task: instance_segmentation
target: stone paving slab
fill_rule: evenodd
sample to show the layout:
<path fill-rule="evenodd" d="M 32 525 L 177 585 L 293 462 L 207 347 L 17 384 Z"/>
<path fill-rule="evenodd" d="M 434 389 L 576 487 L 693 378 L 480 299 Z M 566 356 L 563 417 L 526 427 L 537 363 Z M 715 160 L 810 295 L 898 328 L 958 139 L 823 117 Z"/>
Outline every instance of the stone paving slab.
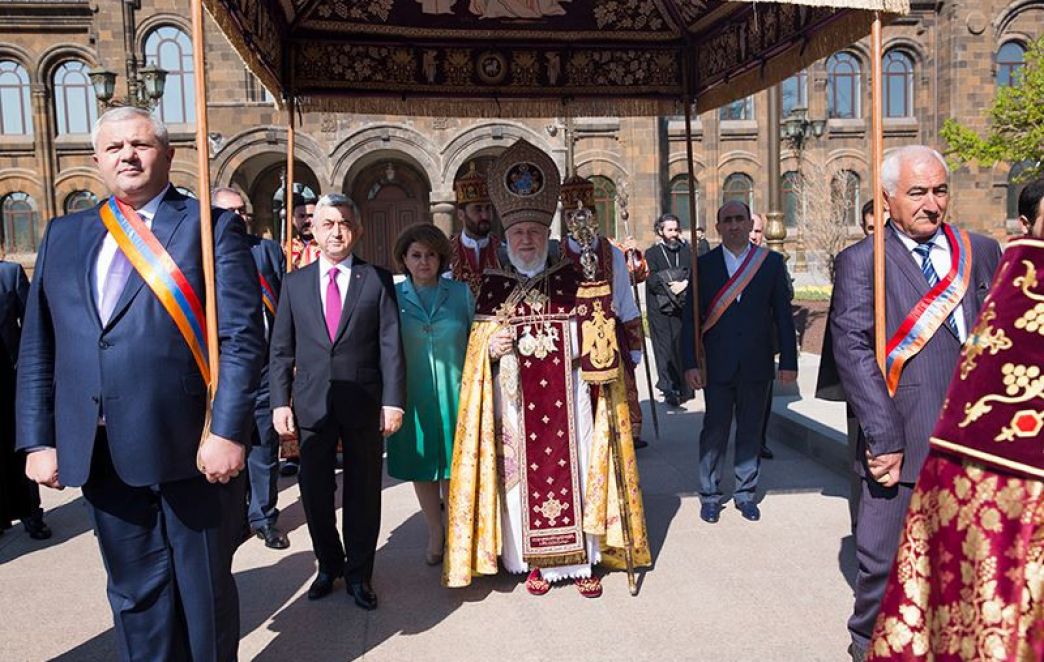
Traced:
<path fill-rule="evenodd" d="M 700 522 L 696 475 L 697 437 L 702 417 L 702 400 L 698 397 L 683 410 L 660 409 L 662 439 L 653 440 L 651 421 L 645 424 L 650 447 L 638 452 L 656 566 L 642 576 L 639 597 L 629 597 L 623 572 L 607 576 L 603 598 L 585 601 L 571 585 L 558 586 L 541 598 L 529 596 L 517 577 L 478 578 L 468 589 L 448 590 L 439 585 L 439 570 L 423 564 L 426 531 L 411 486 L 388 479 L 384 488 L 383 523 L 374 581 L 382 606 L 374 612 L 359 611 L 341 589 L 321 601 L 309 602 L 304 595 L 315 569 L 295 480 L 280 479 L 281 525 L 290 533 L 291 549 L 274 552 L 254 538 L 240 549 L 235 562 L 242 621 L 241 659 L 267 660 L 563 660 L 831 661 L 845 659 L 846 620 L 851 607 L 854 563 L 846 500 L 847 479 L 773 438 L 776 459 L 762 463 L 762 522 L 748 523 L 730 503 L 717 526 Z M 71 489 L 60 492 L 45 490 L 47 519 L 57 535 L 45 544 L 32 541 L 17 527 L 0 536 L 0 660 L 111 660 L 116 655 L 111 620 L 105 596 L 105 577 L 80 492 Z"/>

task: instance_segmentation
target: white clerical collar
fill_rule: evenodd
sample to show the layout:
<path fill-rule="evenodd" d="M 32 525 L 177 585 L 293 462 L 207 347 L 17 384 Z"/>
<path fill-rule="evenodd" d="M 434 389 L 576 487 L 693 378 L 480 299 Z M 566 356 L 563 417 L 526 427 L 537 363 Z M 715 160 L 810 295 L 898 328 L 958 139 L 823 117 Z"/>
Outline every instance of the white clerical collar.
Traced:
<path fill-rule="evenodd" d="M 143 206 L 135 211 L 144 222 L 151 222 L 155 216 L 170 186 L 169 182 L 159 194 L 150 200 Z"/>
<path fill-rule="evenodd" d="M 462 230 L 460 235 L 462 243 L 465 247 L 473 249 L 481 249 L 486 247 L 489 243 L 489 235 L 480 239 L 474 239 L 467 234 L 466 232 Z"/>
<path fill-rule="evenodd" d="M 342 271 L 352 269 L 353 260 L 354 256 L 350 254 L 347 258 L 336 264 L 332 263 L 324 257 L 321 253 L 318 260 L 319 264 L 320 278 L 325 278 L 328 272 L 332 269 L 336 268 Z"/>
<path fill-rule="evenodd" d="M 743 250 L 739 254 L 734 253 L 723 243 L 721 247 L 737 260 L 740 260 L 746 256 L 748 252 L 752 249 L 753 245 L 752 243 L 748 242 Z"/>

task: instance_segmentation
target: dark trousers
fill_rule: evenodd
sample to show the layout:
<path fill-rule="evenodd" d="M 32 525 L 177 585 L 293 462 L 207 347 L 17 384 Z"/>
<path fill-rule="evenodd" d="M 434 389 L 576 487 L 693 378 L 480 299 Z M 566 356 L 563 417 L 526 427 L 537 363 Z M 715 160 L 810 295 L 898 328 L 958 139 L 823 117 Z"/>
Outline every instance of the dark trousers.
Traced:
<path fill-rule="evenodd" d="M 721 465 L 725 456 L 732 422 L 734 417 L 736 421 L 735 468 L 736 484 L 734 498 L 737 503 L 754 502 L 760 464 L 761 429 L 765 400 L 768 396 L 768 381 L 710 384 L 704 388 L 706 409 L 700 440 L 699 460 L 700 498 L 703 503 L 720 503 L 723 495 L 720 489 Z"/>
<path fill-rule="evenodd" d="M 853 642 L 865 649 L 868 645 L 897 551 L 914 485 L 903 483 L 891 488 L 884 488 L 872 479 L 864 478 L 855 535 L 858 566 L 855 589 L 855 601 L 853 613 L 848 622 L 848 628 Z"/>
<path fill-rule="evenodd" d="M 666 395 L 673 394 L 684 400 L 693 398 L 693 392 L 685 382 L 681 350 L 681 339 L 682 317 L 659 314 L 649 310 L 649 326 L 657 372 L 656 388 Z"/>
<path fill-rule="evenodd" d="M 278 465 L 279 439 L 272 423 L 272 413 L 267 401 L 259 403 L 255 413 L 255 426 L 252 444 L 247 459 L 247 468 L 249 479 L 249 497 L 248 520 L 251 528 L 256 529 L 276 523 L 279 512 L 277 507 L 278 491 Z"/>
<path fill-rule="evenodd" d="M 858 457 L 862 439 L 862 431 L 859 422 L 850 406 L 846 404 L 846 421 L 848 448 L 852 466 L 862 465 L 864 460 Z M 849 506 L 851 530 L 854 534 L 856 530 L 863 483 L 862 477 L 858 471 L 854 470 L 850 473 L 849 479 L 850 485 Z"/>
<path fill-rule="evenodd" d="M 767 430 L 772 410 L 772 406 L 774 385 L 774 380 L 770 380 L 767 389 L 767 396 L 765 400 L 764 410 L 760 433 L 760 442 L 761 448 L 767 448 Z"/>
<path fill-rule="evenodd" d="M 237 478 L 224 485 L 208 483 L 203 476 L 146 487 L 133 487 L 124 483 L 113 468 L 104 428 L 99 428 L 90 476 L 82 491 L 89 508 L 108 578 L 107 592 L 113 614 L 120 660 L 163 660 L 224 661 L 237 659 L 239 632 L 239 608 L 237 591 L 231 569 L 233 555 L 243 530 L 244 477 Z"/>
<path fill-rule="evenodd" d="M 383 449 L 382 438 L 379 431 L 379 415 L 371 410 L 368 415 L 360 415 L 360 410 L 338 397 L 338 388 L 332 385 L 331 402 L 336 403 L 323 426 L 318 429 L 301 428 L 300 433 L 300 470 L 298 480 L 309 532 L 320 571 L 336 575 L 344 574 L 349 583 L 371 579 L 380 526 Z M 337 531 L 334 502 L 336 446 L 339 439 L 343 441 L 342 538 Z"/>

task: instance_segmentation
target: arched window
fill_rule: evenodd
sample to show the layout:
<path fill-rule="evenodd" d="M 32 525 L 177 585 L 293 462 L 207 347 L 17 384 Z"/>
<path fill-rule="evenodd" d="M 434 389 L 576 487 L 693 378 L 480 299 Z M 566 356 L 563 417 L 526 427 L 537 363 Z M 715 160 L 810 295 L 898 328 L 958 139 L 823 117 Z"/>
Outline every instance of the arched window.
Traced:
<path fill-rule="evenodd" d="M 808 108 L 807 87 L 808 75 L 806 70 L 803 70 L 781 82 L 781 106 L 782 114 L 784 118 L 791 114 L 797 107 Z"/>
<path fill-rule="evenodd" d="M 884 109 L 886 118 L 913 117 L 913 61 L 910 56 L 900 50 L 890 50 L 884 55 L 883 63 Z"/>
<path fill-rule="evenodd" d="M 145 41 L 145 59 L 148 64 L 153 64 L 168 72 L 162 99 L 157 111 L 161 119 L 168 124 L 190 124 L 195 122 L 195 98 L 192 47 L 189 35 L 174 26 L 164 26 L 151 31 Z"/>
<path fill-rule="evenodd" d="M 615 183 L 607 177 L 596 175 L 589 178 L 594 186 L 594 204 L 599 226 L 599 232 L 601 236 L 616 237 L 616 195 L 617 191 Z"/>
<path fill-rule="evenodd" d="M 36 251 L 36 230 L 39 216 L 36 204 L 32 197 L 25 193 L 18 191 L 4 196 L 0 205 L 0 215 L 2 215 L 2 224 L 0 224 L 0 241 L 7 253 L 31 253 Z"/>
<path fill-rule="evenodd" d="M 55 114 L 58 134 L 89 134 L 98 113 L 92 86 L 87 75 L 88 68 L 83 62 L 74 60 L 62 63 L 55 71 L 53 77 Z"/>
<path fill-rule="evenodd" d="M 671 181 L 669 188 L 670 196 L 668 210 L 679 218 L 681 230 L 691 229 L 690 216 L 688 175 L 676 175 Z M 701 211 L 701 193 L 698 180 L 694 186 L 696 201 L 696 227 L 702 226 L 700 217 Z"/>
<path fill-rule="evenodd" d="M 796 171 L 789 171 L 784 173 L 781 179 L 781 189 L 783 197 L 784 217 L 784 223 L 787 228 L 797 228 L 799 220 L 803 217 L 801 202 L 801 179 L 800 174 Z"/>
<path fill-rule="evenodd" d="M 1012 166 L 1009 172 L 1007 180 L 1007 186 L 1006 207 L 1008 219 L 1016 219 L 1019 217 L 1018 204 L 1018 199 L 1028 182 L 1022 180 L 1021 176 L 1028 166 L 1033 164 L 1026 160 L 1025 162 L 1017 163 Z"/>
<path fill-rule="evenodd" d="M 721 107 L 719 111 L 719 118 L 722 120 L 754 120 L 754 112 L 753 97 L 749 96 L 742 99 L 739 99 Z"/>
<path fill-rule="evenodd" d="M 86 190 L 77 190 L 67 196 L 64 202 L 64 212 L 68 214 L 92 208 L 98 203 L 98 198 L 93 192 Z"/>
<path fill-rule="evenodd" d="M 1021 71 L 1025 64 L 1026 47 L 1016 41 L 1010 41 L 1001 46 L 997 54 L 997 64 L 996 82 L 999 88 L 1018 85 L 1020 81 Z"/>
<path fill-rule="evenodd" d="M 25 68 L 17 62 L 12 60 L 0 60 L 0 135 L 31 135 L 33 130 L 30 103 L 30 95 L 29 78 Z"/>
<path fill-rule="evenodd" d="M 829 57 L 826 64 L 827 68 L 827 94 L 828 114 L 829 118 L 860 118 L 861 78 L 860 60 L 850 52 L 842 51 Z"/>
<path fill-rule="evenodd" d="M 752 178 L 748 175 L 744 173 L 733 173 L 725 180 L 723 188 L 723 203 L 736 200 L 746 203 L 749 208 L 753 209 L 753 202 L 754 184 Z"/>
<path fill-rule="evenodd" d="M 860 188 L 861 180 L 858 174 L 850 170 L 840 171 L 831 184 L 831 195 L 832 217 L 842 219 L 845 225 L 859 227 L 861 219 L 859 217 L 861 206 L 861 195 Z"/>

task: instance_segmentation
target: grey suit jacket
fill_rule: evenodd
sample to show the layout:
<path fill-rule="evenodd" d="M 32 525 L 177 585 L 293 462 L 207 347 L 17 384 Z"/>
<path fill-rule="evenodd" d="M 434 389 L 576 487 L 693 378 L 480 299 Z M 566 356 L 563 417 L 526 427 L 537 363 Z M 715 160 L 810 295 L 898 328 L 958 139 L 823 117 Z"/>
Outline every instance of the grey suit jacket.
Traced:
<path fill-rule="evenodd" d="M 943 325 L 918 354 L 908 361 L 902 373 L 895 396 L 890 397 L 874 354 L 873 261 L 873 237 L 868 237 L 837 255 L 829 325 L 833 352 L 842 388 L 865 434 L 857 453 L 856 470 L 865 474 L 865 455 L 868 448 L 873 455 L 903 451 L 904 459 L 900 481 L 915 483 L 928 451 L 928 440 L 941 408 L 960 353 L 960 343 L 947 325 Z M 886 228 L 886 337 L 891 338 L 909 312 L 929 289 L 925 277 L 897 235 L 890 223 Z M 962 301 L 965 328 L 970 332 L 990 285 L 1001 254 L 1000 246 L 994 239 L 971 233 L 972 273 L 968 289 Z"/>

